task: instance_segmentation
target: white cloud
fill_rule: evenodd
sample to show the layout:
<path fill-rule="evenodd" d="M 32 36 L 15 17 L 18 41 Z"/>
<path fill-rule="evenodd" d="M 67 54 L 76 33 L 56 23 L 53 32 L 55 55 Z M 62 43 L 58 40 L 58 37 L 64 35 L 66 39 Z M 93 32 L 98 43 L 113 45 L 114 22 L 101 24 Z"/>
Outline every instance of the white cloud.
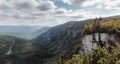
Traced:
<path fill-rule="evenodd" d="M 94 6 L 99 5 L 97 8 L 102 8 L 100 7 L 107 9 L 120 9 L 120 1 L 118 0 L 63 0 L 64 3 L 67 3 L 71 5 L 73 4 L 74 5 L 78 5 L 82 7 Z"/>
<path fill-rule="evenodd" d="M 91 18 L 102 17 L 108 16 L 115 15 L 119 13 L 120 5 L 119 0 L 63 0 L 64 3 L 68 3 L 70 5 L 77 5 L 81 7 L 81 9 L 75 10 L 68 10 L 64 7 L 65 8 L 61 7 L 58 8 L 53 1 L 54 0 L 16 0 L 12 1 L 14 0 L 10 0 L 4 1 L 6 0 L 0 0 L 0 25 L 10 25 L 8 24 L 13 25 L 45 25 L 52 26 L 56 25 L 70 21 L 82 20 Z M 110 11 L 111 13 L 107 12 L 109 11 L 103 10 L 101 9 L 113 10 L 114 8 L 114 11 Z M 100 12 L 103 12 L 107 14 L 103 14 Z M 59 0 L 55 0 L 57 1 Z M 93 10 L 94 9 L 96 10 Z"/>
<path fill-rule="evenodd" d="M 120 9 L 120 0 L 107 0 L 109 1 L 105 0 L 104 4 L 106 7 L 104 8 L 109 9 Z"/>
<path fill-rule="evenodd" d="M 51 18 L 47 17 L 52 14 L 51 13 L 55 10 L 56 7 L 52 1 L 46 0 L 13 0 L 15 1 L 11 0 L 7 1 L 3 0 L 0 0 L 0 2 L 2 2 L 0 6 L 0 24 L 5 25 L 3 24 L 18 25 L 26 25 L 24 24 L 29 25 L 37 25 L 35 24 L 43 25 L 47 23 L 49 24 L 50 23 L 52 22 L 49 20 L 50 21 L 46 20 Z"/>
<path fill-rule="evenodd" d="M 67 13 L 67 10 L 63 8 L 60 8 L 55 10 L 55 14 L 63 14 Z"/>
<path fill-rule="evenodd" d="M 63 0 L 64 3 L 73 4 L 73 5 L 86 6 L 91 6 L 96 4 L 102 1 L 103 0 Z"/>
<path fill-rule="evenodd" d="M 64 3 L 72 4 L 76 5 L 80 5 L 86 1 L 87 0 L 63 0 Z"/>
<path fill-rule="evenodd" d="M 54 10 L 56 7 L 52 1 L 43 1 L 43 3 L 38 6 L 38 9 L 41 11 L 47 11 Z"/>

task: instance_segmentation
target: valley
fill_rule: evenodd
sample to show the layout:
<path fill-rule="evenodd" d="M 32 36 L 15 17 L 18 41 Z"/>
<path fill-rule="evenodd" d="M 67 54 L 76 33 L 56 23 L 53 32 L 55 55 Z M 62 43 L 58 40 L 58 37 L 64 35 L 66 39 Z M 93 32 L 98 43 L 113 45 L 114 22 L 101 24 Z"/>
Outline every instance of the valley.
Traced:
<path fill-rule="evenodd" d="M 96 48 L 100 48 L 96 50 L 98 51 L 102 49 L 103 49 L 109 54 L 114 54 L 109 51 L 112 51 L 114 47 L 118 48 L 119 49 L 120 36 L 119 29 L 119 23 L 120 18 L 117 16 L 114 17 L 98 18 L 85 20 L 81 21 L 73 21 L 63 24 L 47 29 L 43 30 L 45 28 L 36 31 L 36 32 L 33 33 L 39 33 L 39 35 L 32 34 L 34 38 L 30 39 L 27 39 L 23 37 L 22 38 L 10 35 L 1 35 L 0 38 L 0 62 L 1 60 L 0 64 L 68 64 L 66 63 L 70 64 L 76 62 L 76 58 L 80 58 L 78 59 L 81 60 L 76 64 L 87 64 L 82 62 L 80 57 L 81 54 L 85 59 L 87 57 L 83 55 L 87 54 L 90 58 L 89 53 L 97 54 L 99 52 L 95 52 Z M 90 64 L 96 64 L 96 62 L 88 61 L 93 63 Z M 40 34 L 42 30 L 42 32 L 44 33 Z M 100 52 L 104 54 L 102 51 Z M 119 52 L 120 51 L 116 52 L 119 53 Z M 72 58 L 75 57 L 75 59 Z M 91 59 L 86 60 L 87 61 Z M 91 58 L 94 59 L 96 58 Z M 100 60 L 95 60 L 98 61 Z M 116 61 L 118 61 L 117 59 Z M 80 62 L 82 63 L 78 63 Z M 117 20 L 114 20 L 115 19 Z M 27 32 L 26 33 L 27 35 Z"/>
<path fill-rule="evenodd" d="M 0 0 L 0 64 L 120 64 L 120 0 Z"/>
<path fill-rule="evenodd" d="M 0 26 L 1 31 L 0 29 L 0 35 L 3 36 L 12 36 L 25 39 L 29 40 L 33 39 L 43 33 L 50 29 L 50 27 L 44 26 L 23 26 L 25 25 L 17 26 L 13 26 L 7 25 L 9 26 L 5 25 L 7 26 L 3 25 L 4 26 Z"/>
<path fill-rule="evenodd" d="M 13 37 L 13 42 L 8 49 L 7 53 L 4 55 L 8 55 L 12 54 L 12 47 L 13 47 L 15 43 L 15 39 Z"/>

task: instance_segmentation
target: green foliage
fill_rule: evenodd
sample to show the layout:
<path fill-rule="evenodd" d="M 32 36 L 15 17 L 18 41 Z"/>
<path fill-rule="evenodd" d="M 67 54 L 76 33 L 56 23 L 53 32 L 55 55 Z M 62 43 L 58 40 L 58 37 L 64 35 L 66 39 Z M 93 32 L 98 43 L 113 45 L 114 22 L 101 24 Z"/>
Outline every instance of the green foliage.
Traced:
<path fill-rule="evenodd" d="M 73 55 L 72 59 L 69 60 L 64 63 L 65 64 L 115 64 L 120 63 L 120 60 L 119 62 L 120 58 L 120 51 L 119 50 L 115 48 L 110 52 L 104 47 L 100 48 L 102 47 L 98 46 L 93 53 L 82 55 Z"/>
<path fill-rule="evenodd" d="M 96 19 L 93 25 L 93 32 L 99 32 L 99 31 L 101 27 L 102 21 L 101 23 L 101 18 L 96 18 Z"/>
<path fill-rule="evenodd" d="M 95 33 L 97 32 L 102 33 L 120 33 L 120 20 L 111 20 L 104 22 L 102 22 L 101 18 L 97 18 L 93 24 L 93 25 L 88 22 L 85 24 L 84 28 L 84 32 L 82 33 L 86 34 Z"/>
<path fill-rule="evenodd" d="M 120 20 L 118 21 L 116 21 L 115 28 L 116 31 L 119 32 L 120 32 Z"/>
<path fill-rule="evenodd" d="M 84 27 L 84 34 L 88 34 L 92 33 L 92 25 L 88 22 L 87 22 Z"/>

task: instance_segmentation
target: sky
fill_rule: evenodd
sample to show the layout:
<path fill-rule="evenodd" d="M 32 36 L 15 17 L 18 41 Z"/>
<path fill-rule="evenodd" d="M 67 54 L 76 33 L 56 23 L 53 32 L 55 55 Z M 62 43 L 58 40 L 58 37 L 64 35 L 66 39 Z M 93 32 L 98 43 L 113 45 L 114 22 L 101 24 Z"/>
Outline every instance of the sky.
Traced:
<path fill-rule="evenodd" d="M 78 21 L 93 18 L 102 17 L 106 17 L 111 16 L 120 15 L 120 1 L 118 0 L 0 0 L 0 25 L 29 25 L 34 26 L 32 25 L 49 26 L 54 26 L 65 23 L 69 21 Z"/>

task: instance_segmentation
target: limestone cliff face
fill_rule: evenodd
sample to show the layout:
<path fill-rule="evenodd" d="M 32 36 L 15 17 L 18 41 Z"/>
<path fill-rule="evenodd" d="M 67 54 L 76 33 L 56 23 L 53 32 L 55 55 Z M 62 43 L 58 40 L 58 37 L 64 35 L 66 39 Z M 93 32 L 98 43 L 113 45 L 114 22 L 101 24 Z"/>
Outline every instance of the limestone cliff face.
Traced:
<path fill-rule="evenodd" d="M 93 42 L 93 37 L 92 39 L 93 35 L 91 34 L 89 35 L 85 35 L 82 40 L 83 46 L 83 50 L 85 53 L 89 52 L 93 52 L 92 51 L 93 48 L 94 50 L 97 45 L 97 43 L 93 43 L 92 40 Z"/>
<path fill-rule="evenodd" d="M 82 53 L 86 53 L 91 52 L 99 45 L 99 46 L 103 46 L 107 48 L 108 49 L 111 47 L 116 45 L 119 40 L 120 42 L 120 37 L 116 34 L 100 33 L 96 33 L 92 34 L 87 34 L 83 36 L 82 41 L 83 46 Z"/>

